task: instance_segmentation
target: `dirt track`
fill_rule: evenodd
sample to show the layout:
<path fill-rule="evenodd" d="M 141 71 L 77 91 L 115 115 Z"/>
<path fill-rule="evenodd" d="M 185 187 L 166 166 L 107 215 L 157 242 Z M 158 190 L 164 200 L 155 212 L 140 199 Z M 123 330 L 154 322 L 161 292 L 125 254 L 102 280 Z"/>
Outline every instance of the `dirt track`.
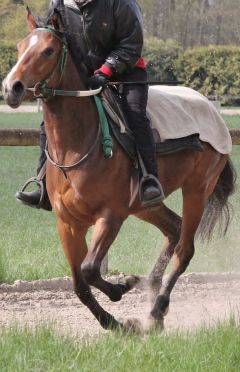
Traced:
<path fill-rule="evenodd" d="M 59 331 L 65 333 L 76 334 L 80 337 L 97 334 L 103 331 L 89 311 L 81 304 L 71 290 L 71 282 L 69 278 L 30 282 L 17 281 L 14 285 L 0 285 L 0 299 L 1 303 L 0 314 L 0 327 L 16 322 L 33 326 L 45 323 L 53 322 Z M 183 276 L 179 281 L 172 295 L 170 309 L 165 321 L 165 330 L 178 329 L 193 329 L 203 324 L 214 324 L 219 320 L 227 319 L 234 313 L 239 322 L 240 316 L 240 273 L 228 273 L 214 274 L 200 273 Z M 144 321 L 147 317 L 149 309 L 146 281 L 143 279 L 139 286 L 124 296 L 120 303 L 112 303 L 103 295 L 98 292 L 94 291 L 99 301 L 106 310 L 110 312 L 117 318 L 137 317 Z"/>

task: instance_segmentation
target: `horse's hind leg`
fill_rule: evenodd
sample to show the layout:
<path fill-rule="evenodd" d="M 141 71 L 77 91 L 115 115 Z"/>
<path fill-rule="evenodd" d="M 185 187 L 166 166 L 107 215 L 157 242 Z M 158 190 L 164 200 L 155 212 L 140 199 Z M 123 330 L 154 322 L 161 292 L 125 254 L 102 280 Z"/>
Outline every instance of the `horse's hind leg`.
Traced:
<path fill-rule="evenodd" d="M 181 219 L 178 215 L 163 204 L 161 204 L 158 208 L 145 210 L 140 213 L 136 214 L 137 217 L 159 228 L 165 237 L 164 242 L 163 248 L 158 259 L 153 268 L 149 276 L 149 284 L 150 288 L 151 302 L 155 302 L 156 296 L 157 296 L 162 285 L 162 279 L 167 266 L 173 254 L 175 246 L 179 240 L 180 233 L 181 227 Z"/>
<path fill-rule="evenodd" d="M 195 185 L 195 187 L 187 188 L 183 188 L 183 218 L 180 238 L 174 250 L 173 263 L 173 269 L 165 283 L 162 286 L 152 309 L 150 317 L 154 325 L 162 325 L 163 317 L 167 312 L 169 304 L 171 291 L 180 275 L 185 271 L 190 261 L 194 254 L 194 237 L 197 229 L 202 217 L 207 197 L 205 187 L 199 188 Z"/>
<path fill-rule="evenodd" d="M 82 303 L 86 305 L 99 322 L 103 328 L 108 329 L 113 329 L 117 328 L 121 326 L 112 315 L 107 312 L 102 308 L 94 297 L 89 286 L 84 279 L 81 270 L 81 265 L 87 253 L 87 247 L 85 237 L 87 229 L 85 228 L 80 228 L 77 224 L 75 227 L 69 225 L 65 223 L 60 219 L 58 219 L 58 226 L 60 238 L 64 249 L 65 254 L 69 263 L 72 273 L 74 290 L 77 295 Z"/>
<path fill-rule="evenodd" d="M 110 300 L 115 301 L 121 300 L 123 294 L 124 294 L 133 288 L 138 281 L 138 277 L 134 276 L 130 276 L 125 278 L 121 283 L 115 284 L 110 283 L 102 278 L 100 271 L 101 263 L 107 252 L 110 246 L 116 237 L 119 231 L 122 224 L 123 220 L 112 213 L 107 212 L 105 215 L 98 219 L 94 227 L 91 247 L 82 265 L 82 270 L 84 278 L 88 284 L 93 285 L 104 293 L 108 296 Z"/>

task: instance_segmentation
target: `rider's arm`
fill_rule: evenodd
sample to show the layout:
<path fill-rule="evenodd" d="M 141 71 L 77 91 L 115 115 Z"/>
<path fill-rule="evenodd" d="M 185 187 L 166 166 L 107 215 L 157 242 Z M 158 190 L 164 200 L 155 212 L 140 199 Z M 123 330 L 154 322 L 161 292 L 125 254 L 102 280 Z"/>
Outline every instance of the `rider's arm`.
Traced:
<path fill-rule="evenodd" d="M 115 47 L 107 57 L 105 64 L 102 68 L 106 73 L 108 68 L 108 75 L 111 76 L 111 71 L 119 74 L 132 69 L 140 58 L 141 56 L 143 44 L 143 36 L 142 17 L 140 8 L 135 0 L 115 0 L 114 3 L 115 35 Z"/>

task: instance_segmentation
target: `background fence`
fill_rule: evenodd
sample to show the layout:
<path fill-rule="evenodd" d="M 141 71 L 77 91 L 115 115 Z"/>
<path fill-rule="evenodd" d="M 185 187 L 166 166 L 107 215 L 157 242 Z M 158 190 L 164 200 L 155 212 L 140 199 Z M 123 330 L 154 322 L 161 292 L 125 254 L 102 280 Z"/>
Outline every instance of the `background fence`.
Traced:
<path fill-rule="evenodd" d="M 15 129 L 0 129 L 0 146 L 35 146 L 39 145 L 39 130 L 37 129 L 17 129 L 13 128 Z M 240 145 L 240 129 L 231 129 L 230 132 L 232 139 L 234 145 Z"/>

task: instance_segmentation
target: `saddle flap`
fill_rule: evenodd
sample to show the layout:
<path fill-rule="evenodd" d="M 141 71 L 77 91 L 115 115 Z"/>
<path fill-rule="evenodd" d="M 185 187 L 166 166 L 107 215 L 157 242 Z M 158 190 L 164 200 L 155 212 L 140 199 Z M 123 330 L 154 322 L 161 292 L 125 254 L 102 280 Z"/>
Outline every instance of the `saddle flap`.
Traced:
<path fill-rule="evenodd" d="M 102 103 L 106 112 L 113 121 L 115 123 L 119 126 L 120 130 L 121 133 L 125 133 L 129 131 L 131 132 L 131 131 L 128 126 L 127 121 L 123 112 L 121 105 L 120 98 L 118 93 L 117 88 L 116 88 L 112 86 L 107 86 L 102 92 L 100 96 L 101 96 Z"/>

